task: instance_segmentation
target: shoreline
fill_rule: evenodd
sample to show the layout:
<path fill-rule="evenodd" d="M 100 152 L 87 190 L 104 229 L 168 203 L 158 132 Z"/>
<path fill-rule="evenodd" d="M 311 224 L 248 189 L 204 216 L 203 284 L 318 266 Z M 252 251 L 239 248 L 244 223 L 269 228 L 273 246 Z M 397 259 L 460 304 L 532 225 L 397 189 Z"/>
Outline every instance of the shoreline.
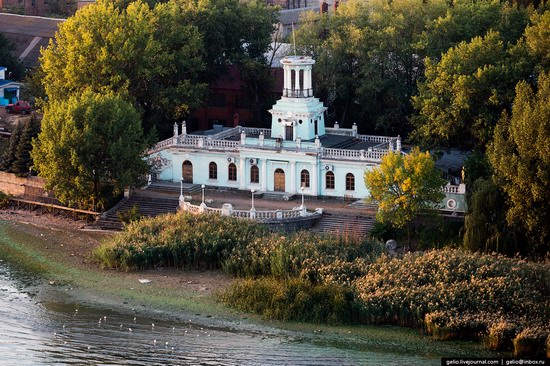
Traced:
<path fill-rule="evenodd" d="M 124 313 L 135 312 L 147 317 L 184 322 L 190 321 L 208 326 L 233 329 L 266 335 L 277 335 L 300 341 L 308 341 L 343 347 L 366 347 L 374 344 L 378 347 L 392 349 L 396 339 L 406 338 L 407 345 L 402 346 L 402 351 L 414 353 L 416 349 L 423 349 L 426 354 L 436 349 L 452 349 L 463 356 L 473 353 L 484 357 L 509 356 L 508 353 L 493 352 L 482 349 L 481 345 L 465 341 L 435 341 L 414 329 L 391 326 L 339 326 L 266 320 L 256 315 L 245 313 L 229 308 L 216 300 L 215 294 L 230 285 L 234 279 L 218 271 L 192 271 L 167 269 L 127 272 L 100 269 L 97 264 L 90 262 L 91 249 L 98 245 L 101 238 L 114 234 L 82 230 L 85 224 L 62 218 L 35 214 L 27 211 L 17 212 L 0 211 L 0 231 L 7 246 L 8 261 L 24 268 L 39 265 L 31 270 L 42 272 L 42 285 L 35 286 L 30 292 L 37 302 L 43 303 L 50 301 L 79 304 L 92 307 L 109 309 Z M 140 283 L 138 279 L 150 279 L 151 283 Z M 59 299 L 61 293 L 65 299 Z"/>

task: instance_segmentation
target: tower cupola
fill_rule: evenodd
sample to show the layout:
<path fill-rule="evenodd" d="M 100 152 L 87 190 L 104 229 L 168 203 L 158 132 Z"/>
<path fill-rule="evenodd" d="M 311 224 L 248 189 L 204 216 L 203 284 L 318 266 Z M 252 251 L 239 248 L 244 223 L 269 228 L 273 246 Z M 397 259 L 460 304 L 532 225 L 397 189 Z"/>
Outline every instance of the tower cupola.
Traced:
<path fill-rule="evenodd" d="M 321 101 L 313 96 L 312 70 L 315 60 L 308 56 L 287 56 L 281 62 L 284 72 L 284 82 L 282 98 L 268 111 L 272 114 L 271 137 L 280 137 L 286 140 L 295 141 L 299 138 L 303 141 L 312 140 L 325 134 L 325 130 L 324 113 L 326 109 Z"/>

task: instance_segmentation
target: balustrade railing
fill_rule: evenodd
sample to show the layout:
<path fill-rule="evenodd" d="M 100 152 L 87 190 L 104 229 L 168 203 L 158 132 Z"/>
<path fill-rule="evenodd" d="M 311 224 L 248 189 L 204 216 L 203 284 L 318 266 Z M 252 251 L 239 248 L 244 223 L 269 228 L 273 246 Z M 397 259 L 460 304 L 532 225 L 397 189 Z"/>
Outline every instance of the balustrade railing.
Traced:
<path fill-rule="evenodd" d="M 261 128 L 255 128 L 243 127 L 242 130 L 243 131 L 248 135 L 260 135 L 260 133 L 263 133 L 265 139 L 271 137 L 271 129 Z"/>
<path fill-rule="evenodd" d="M 283 89 L 283 97 L 298 98 L 314 97 L 313 96 L 313 89 L 299 89 L 301 90 L 293 89 Z"/>
<path fill-rule="evenodd" d="M 200 214 L 205 213 L 230 216 L 240 218 L 261 221 L 278 221 L 310 216 L 315 215 L 320 215 L 320 212 L 310 212 L 300 207 L 294 208 L 290 210 L 270 210 L 266 211 L 246 210 L 235 210 L 233 209 L 227 210 L 216 208 L 210 208 L 205 205 L 201 207 L 201 205 L 194 205 L 189 202 L 180 202 L 180 208 L 185 211 L 195 214 Z"/>
<path fill-rule="evenodd" d="M 358 135 L 355 137 L 359 139 L 362 141 L 376 143 L 387 143 L 391 141 L 394 137 L 381 136 L 367 135 Z"/>
<path fill-rule="evenodd" d="M 442 191 L 446 193 L 465 194 L 466 187 L 465 184 L 462 183 L 457 186 L 449 184 L 446 185 L 442 187 Z"/>
<path fill-rule="evenodd" d="M 328 128 L 326 127 L 325 129 L 326 133 L 334 135 L 351 136 L 353 135 L 353 131 L 352 129 L 338 128 Z"/>

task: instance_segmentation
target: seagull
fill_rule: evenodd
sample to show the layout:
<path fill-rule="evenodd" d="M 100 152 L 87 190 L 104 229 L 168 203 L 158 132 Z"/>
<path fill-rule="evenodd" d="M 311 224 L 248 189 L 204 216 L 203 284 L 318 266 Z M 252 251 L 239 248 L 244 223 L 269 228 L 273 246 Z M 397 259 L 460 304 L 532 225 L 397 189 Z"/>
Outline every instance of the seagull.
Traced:
<path fill-rule="evenodd" d="M 134 316 L 133 321 L 136 322 L 136 317 L 135 318 Z"/>
<path fill-rule="evenodd" d="M 154 322 L 153 324 L 152 322 L 152 328 L 156 327 L 155 326 Z"/>
<path fill-rule="evenodd" d="M 132 328 L 128 328 L 128 331 L 131 332 L 132 332 Z"/>

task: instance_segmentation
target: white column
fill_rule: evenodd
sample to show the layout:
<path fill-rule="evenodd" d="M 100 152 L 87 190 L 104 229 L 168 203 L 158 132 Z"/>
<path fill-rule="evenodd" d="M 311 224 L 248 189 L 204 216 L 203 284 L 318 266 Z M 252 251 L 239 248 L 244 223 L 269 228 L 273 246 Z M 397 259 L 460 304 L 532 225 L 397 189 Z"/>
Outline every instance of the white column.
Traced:
<path fill-rule="evenodd" d="M 318 191 L 319 184 L 318 179 L 318 173 L 319 171 L 318 162 L 314 162 L 312 165 L 311 183 L 311 187 L 312 195 L 316 196 L 319 194 Z"/>
<path fill-rule="evenodd" d="M 304 71 L 304 89 L 311 89 L 311 69 L 307 69 L 305 70 Z"/>
<path fill-rule="evenodd" d="M 290 186 L 290 193 L 296 193 L 296 163 L 295 161 L 291 161 L 290 164 L 290 181 L 291 179 Z"/>
<path fill-rule="evenodd" d="M 300 90 L 300 71 L 299 69 L 295 69 L 295 90 Z"/>
<path fill-rule="evenodd" d="M 260 183 L 261 185 L 261 191 L 266 192 L 267 190 L 267 178 L 268 166 L 267 159 L 263 159 L 262 158 L 260 167 L 261 171 Z"/>
<path fill-rule="evenodd" d="M 286 67 L 284 69 L 284 89 L 290 89 L 291 81 L 291 72 L 290 68 Z"/>
<path fill-rule="evenodd" d="M 239 174 L 238 178 L 240 183 L 240 189 L 242 190 L 246 189 L 246 183 L 245 164 L 245 158 L 241 157 L 240 156 L 239 163 Z"/>

